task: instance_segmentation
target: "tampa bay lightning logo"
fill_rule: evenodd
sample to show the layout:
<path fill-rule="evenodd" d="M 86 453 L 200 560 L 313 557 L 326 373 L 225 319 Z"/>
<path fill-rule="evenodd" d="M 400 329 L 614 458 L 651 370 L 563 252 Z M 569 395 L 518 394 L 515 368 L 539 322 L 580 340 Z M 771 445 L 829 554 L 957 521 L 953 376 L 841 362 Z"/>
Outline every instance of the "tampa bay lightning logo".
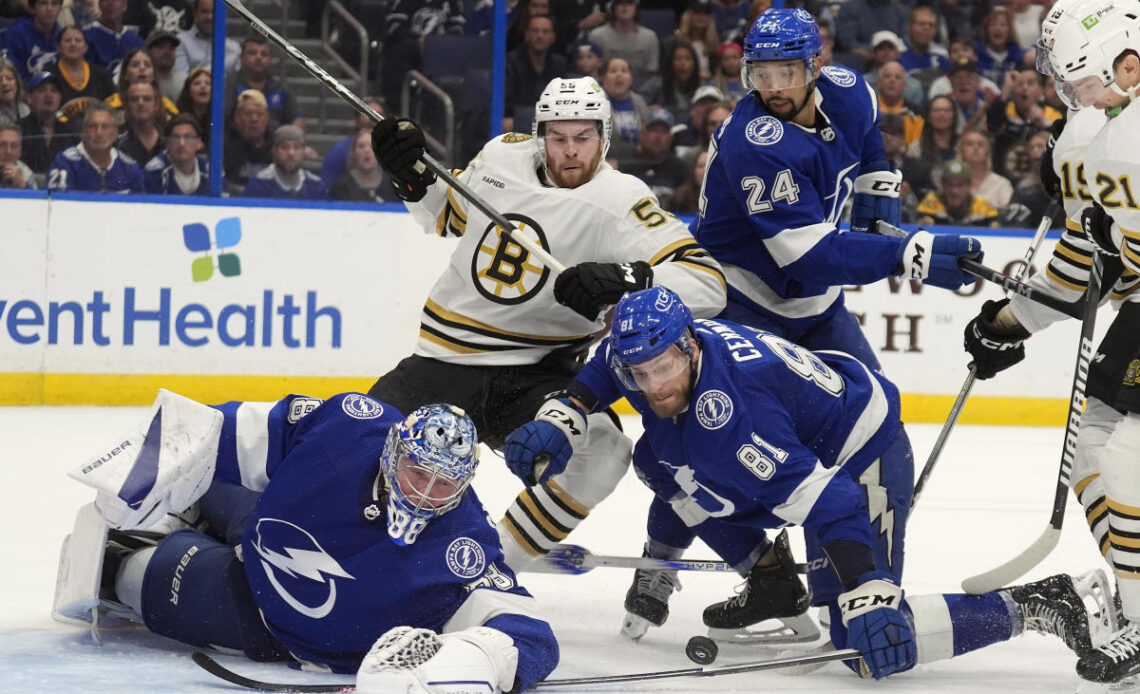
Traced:
<path fill-rule="evenodd" d="M 834 65 L 822 67 L 821 72 L 831 80 L 836 85 L 842 87 L 852 87 L 856 82 L 856 77 L 854 72 L 847 68 Z"/>
<path fill-rule="evenodd" d="M 745 134 L 747 139 L 754 144 L 764 146 L 774 144 L 782 138 L 784 131 L 784 127 L 780 120 L 771 116 L 763 116 L 752 120 L 745 128 Z"/>
<path fill-rule="evenodd" d="M 253 545 L 260 559 L 260 564 L 271 586 L 286 603 L 303 615 L 316 619 L 326 617 L 334 608 L 337 597 L 337 579 L 356 580 L 325 551 L 311 534 L 294 524 L 274 518 L 261 518 L 255 528 L 256 537 Z"/>
<path fill-rule="evenodd" d="M 351 417 L 363 420 L 375 419 L 383 414 L 384 410 L 383 406 L 377 401 L 367 396 L 357 393 L 353 393 L 345 397 L 342 401 L 342 408 L 345 413 Z"/>
<path fill-rule="evenodd" d="M 466 537 L 461 537 L 451 542 L 446 551 L 445 555 L 448 568 L 455 575 L 464 579 L 471 579 L 482 574 L 486 566 L 486 556 L 480 544 L 474 540 Z"/>
<path fill-rule="evenodd" d="M 694 408 L 699 423 L 706 429 L 713 430 L 723 427 L 731 418 L 735 407 L 730 397 L 721 390 L 710 390 L 704 392 L 698 397 Z"/>

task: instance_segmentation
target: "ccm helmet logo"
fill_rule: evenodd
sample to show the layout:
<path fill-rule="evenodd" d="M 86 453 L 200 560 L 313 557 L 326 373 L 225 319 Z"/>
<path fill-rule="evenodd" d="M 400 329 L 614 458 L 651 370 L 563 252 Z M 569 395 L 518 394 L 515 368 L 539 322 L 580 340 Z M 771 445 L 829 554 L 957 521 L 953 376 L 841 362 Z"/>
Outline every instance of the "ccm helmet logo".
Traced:
<path fill-rule="evenodd" d="M 556 100 L 555 105 L 560 106 L 575 105 L 579 103 L 579 100 L 575 99 L 563 99 L 559 100 Z"/>

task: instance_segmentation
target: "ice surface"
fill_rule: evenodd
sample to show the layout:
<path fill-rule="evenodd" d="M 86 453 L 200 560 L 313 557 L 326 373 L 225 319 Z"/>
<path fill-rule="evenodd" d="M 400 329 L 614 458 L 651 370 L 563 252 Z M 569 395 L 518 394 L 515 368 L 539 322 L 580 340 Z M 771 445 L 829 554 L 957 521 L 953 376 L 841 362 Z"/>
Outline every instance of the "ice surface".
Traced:
<path fill-rule="evenodd" d="M 8 534 L 0 580 L 0 692 L 207 692 L 236 691 L 193 665 L 187 648 L 144 632 L 109 633 L 103 646 L 95 645 L 86 631 L 53 622 L 49 616 L 60 542 L 71 526 L 75 510 L 94 495 L 65 474 L 147 413 L 146 408 L 34 407 L 0 409 L 0 456 L 5 468 L 0 490 L 0 525 Z M 956 590 L 960 578 L 994 567 L 1028 546 L 1045 528 L 1049 519 L 1063 435 L 1061 429 L 960 426 L 953 433 L 909 527 L 905 586 L 909 594 Z M 525 574 L 522 581 L 540 599 L 559 638 L 563 657 L 554 677 L 573 677 L 694 667 L 683 654 L 689 636 L 703 632 L 699 615 L 705 605 L 732 595 L 738 580 L 734 575 L 688 572 L 682 575 L 683 591 L 674 595 L 669 622 L 632 644 L 617 633 L 623 616 L 622 601 L 631 577 L 629 570 L 596 569 L 580 577 Z M 992 692 L 1076 692 L 1075 657 L 1056 639 L 1032 634 L 953 660 L 918 667 L 915 671 L 877 683 L 861 681 L 836 662 L 808 675 L 788 676 L 769 672 L 592 687 L 587 691 L 678 692 Z M 598 554 L 639 555 L 649 494 L 630 473 L 616 492 L 570 538 Z M 1104 565 L 1089 536 L 1079 505 L 1071 497 L 1060 546 L 1026 578 L 1031 581 L 1062 570 L 1077 573 Z M 475 486 L 488 509 L 497 517 L 521 487 L 493 455 L 485 455 Z M 248 676 L 286 682 L 344 681 L 224 656 L 220 661 Z M 753 647 L 722 646 L 717 666 L 769 658 L 774 652 Z M 921 469 L 939 428 L 934 425 L 910 425 L 909 430 Z M 688 552 L 690 558 L 714 558 L 699 545 Z M 802 542 L 794 530 L 793 547 L 802 562 Z M 640 431 L 636 419 L 626 417 L 627 432 Z"/>

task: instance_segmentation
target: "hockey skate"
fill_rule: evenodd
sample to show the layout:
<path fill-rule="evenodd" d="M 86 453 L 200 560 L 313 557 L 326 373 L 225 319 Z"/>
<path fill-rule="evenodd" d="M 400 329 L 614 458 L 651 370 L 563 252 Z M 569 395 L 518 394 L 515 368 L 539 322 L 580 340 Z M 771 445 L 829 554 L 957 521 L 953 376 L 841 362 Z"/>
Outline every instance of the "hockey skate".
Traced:
<path fill-rule="evenodd" d="M 1076 667 L 1077 674 L 1084 680 L 1101 683 L 1119 683 L 1140 673 L 1140 625 L 1129 623 L 1113 635 L 1103 644 L 1080 658 Z"/>
<path fill-rule="evenodd" d="M 659 570 L 639 569 L 635 571 L 633 582 L 626 595 L 624 605 L 627 612 L 621 631 L 622 635 L 631 640 L 639 640 L 647 631 L 650 626 L 662 626 L 668 618 L 669 612 L 668 602 L 673 592 L 681 590 L 681 585 L 675 569 L 663 569 Z M 649 557 L 648 551 L 644 551 L 642 557 Z"/>
<path fill-rule="evenodd" d="M 813 641 L 819 637 L 820 631 L 808 614 L 809 600 L 807 589 L 796 573 L 796 565 L 785 530 L 774 541 L 774 553 L 778 563 L 769 567 L 754 567 L 745 583 L 738 587 L 738 594 L 728 600 L 708 606 L 703 613 L 703 621 L 708 628 L 708 636 L 718 641 L 751 644 L 783 644 Z M 768 620 L 778 620 L 781 625 L 764 628 L 758 626 Z"/>
<path fill-rule="evenodd" d="M 1103 571 L 1099 569 L 1077 577 L 1060 574 L 1032 583 L 1006 589 L 1018 607 L 1025 630 L 1057 636 L 1081 658 L 1093 651 L 1091 629 L 1099 632 L 1111 609 L 1111 599 L 1107 580 Z M 1086 598 L 1092 605 L 1091 611 L 1085 603 Z"/>
<path fill-rule="evenodd" d="M 64 539 L 61 549 L 52 614 L 57 621 L 76 624 L 89 624 L 94 640 L 101 643 L 100 630 L 129 627 L 142 622 L 140 617 L 131 609 L 117 600 L 114 590 L 115 579 L 121 560 L 134 551 L 155 545 L 162 535 L 140 531 L 128 533 L 109 528 L 93 503 L 84 506 L 78 511 L 72 532 Z"/>

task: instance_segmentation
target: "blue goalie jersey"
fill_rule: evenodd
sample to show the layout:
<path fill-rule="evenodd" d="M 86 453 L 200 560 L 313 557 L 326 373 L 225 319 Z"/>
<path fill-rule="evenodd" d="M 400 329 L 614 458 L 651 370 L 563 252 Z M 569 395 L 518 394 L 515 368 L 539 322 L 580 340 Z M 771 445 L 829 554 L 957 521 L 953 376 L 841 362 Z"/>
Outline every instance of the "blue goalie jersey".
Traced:
<path fill-rule="evenodd" d="M 868 234 L 839 232 L 836 227 L 858 175 L 889 168 L 877 126 L 878 100 L 861 76 L 843 66 L 824 66 L 814 93 L 818 113 L 815 127 L 807 128 L 772 116 L 753 93 L 742 99 L 711 141 L 699 215 L 691 230 L 699 243 L 724 266 L 731 299 L 776 321 L 809 321 L 842 304 L 841 285 L 870 283 L 885 278 L 896 269 L 900 240 Z"/>
<path fill-rule="evenodd" d="M 859 475 L 891 445 L 899 430 L 899 396 L 894 385 L 845 353 L 814 352 L 769 333 L 726 321 L 698 320 L 695 327 L 702 354 L 688 409 L 673 419 L 662 419 L 652 413 L 642 393 L 622 386 L 609 367 L 610 345 L 608 338 L 575 380 L 597 397 L 597 408 L 624 397 L 643 415 L 644 439 L 652 447 L 653 461 L 645 465 L 635 459 L 638 475 L 692 527 L 708 519 L 747 529 L 774 528 L 792 524 L 815 530 L 821 544 L 843 539 L 873 545 Z"/>
<path fill-rule="evenodd" d="M 550 674 L 557 662 L 557 646 L 548 624 L 538 617 L 535 602 L 503 561 L 496 531 L 471 488 L 456 508 L 428 523 L 413 544 L 401 547 L 389 538 L 379 461 L 389 429 L 404 418 L 395 408 L 355 392 L 323 400 L 293 395 L 277 403 L 233 402 L 217 407 L 225 415 L 214 478 L 262 492 L 245 526 L 241 546 L 245 573 L 265 625 L 297 660 L 326 665 L 339 672 L 354 672 L 375 640 L 390 628 L 403 624 L 443 632 L 484 624 L 512 636 L 520 654 L 517 674 L 524 687 Z"/>

